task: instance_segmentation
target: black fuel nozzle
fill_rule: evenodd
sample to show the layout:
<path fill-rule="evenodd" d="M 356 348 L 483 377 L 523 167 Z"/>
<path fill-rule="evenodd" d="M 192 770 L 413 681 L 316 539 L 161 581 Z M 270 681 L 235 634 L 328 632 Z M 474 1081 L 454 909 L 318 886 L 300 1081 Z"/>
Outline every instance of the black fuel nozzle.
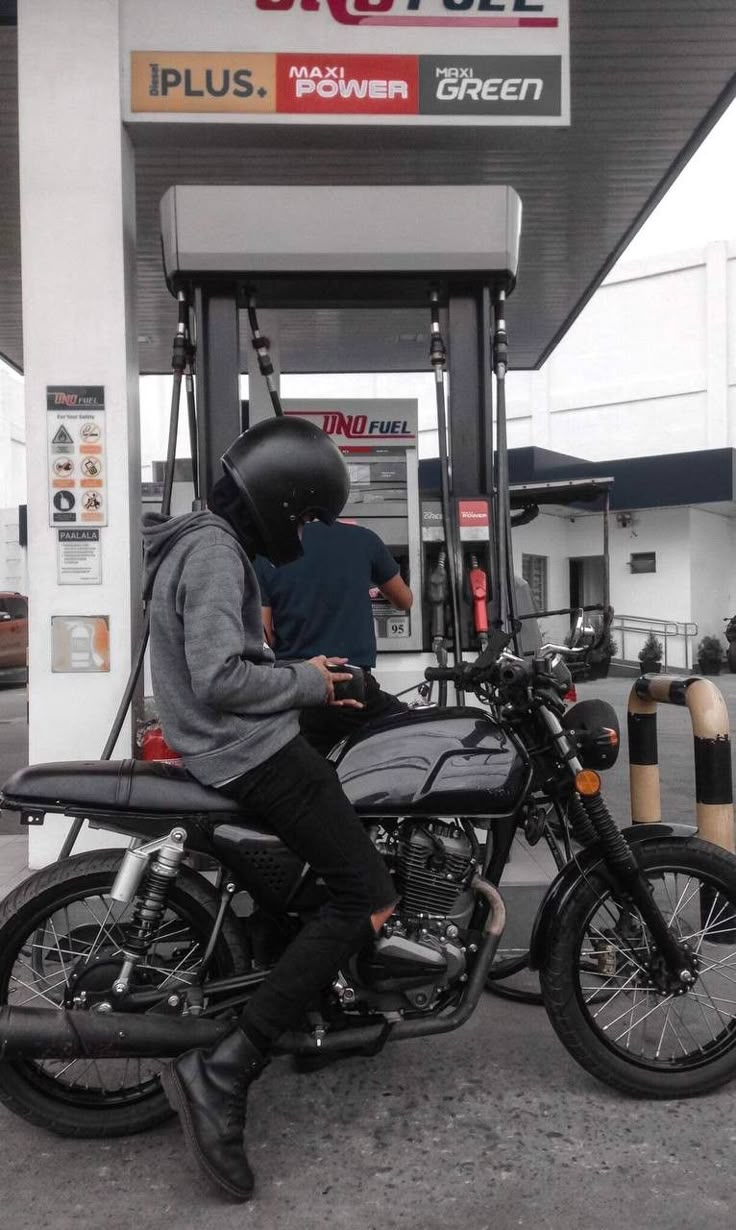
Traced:
<path fill-rule="evenodd" d="M 433 642 L 438 639 L 444 640 L 446 629 L 445 609 L 448 595 L 447 553 L 444 549 L 439 552 L 434 568 L 430 571 L 427 581 L 428 600 L 432 610 L 432 630 Z"/>

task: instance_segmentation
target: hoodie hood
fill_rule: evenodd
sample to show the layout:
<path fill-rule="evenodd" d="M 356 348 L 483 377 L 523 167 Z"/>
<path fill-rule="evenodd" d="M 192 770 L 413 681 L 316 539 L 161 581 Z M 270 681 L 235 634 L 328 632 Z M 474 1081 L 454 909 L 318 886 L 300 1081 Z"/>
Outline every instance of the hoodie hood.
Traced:
<path fill-rule="evenodd" d="M 150 598 L 156 573 L 163 560 L 175 544 L 188 535 L 215 527 L 225 532 L 239 543 L 239 538 L 229 523 L 222 518 L 208 511 L 199 511 L 180 516 L 172 517 L 156 512 L 145 514 L 142 519 L 144 552 L 142 586 L 144 601 Z"/>

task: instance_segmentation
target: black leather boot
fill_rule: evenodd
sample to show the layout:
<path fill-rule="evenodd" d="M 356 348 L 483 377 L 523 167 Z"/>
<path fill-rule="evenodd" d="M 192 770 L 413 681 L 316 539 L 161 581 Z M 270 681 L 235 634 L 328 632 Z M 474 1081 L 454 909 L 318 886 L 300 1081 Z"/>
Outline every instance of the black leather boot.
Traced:
<path fill-rule="evenodd" d="M 233 1199 L 245 1202 L 253 1192 L 254 1178 L 243 1147 L 247 1090 L 268 1062 L 240 1029 L 236 1028 L 209 1051 L 198 1049 L 187 1052 L 166 1066 L 161 1075 L 163 1089 L 172 1108 L 178 1113 L 189 1149 L 203 1173 Z"/>

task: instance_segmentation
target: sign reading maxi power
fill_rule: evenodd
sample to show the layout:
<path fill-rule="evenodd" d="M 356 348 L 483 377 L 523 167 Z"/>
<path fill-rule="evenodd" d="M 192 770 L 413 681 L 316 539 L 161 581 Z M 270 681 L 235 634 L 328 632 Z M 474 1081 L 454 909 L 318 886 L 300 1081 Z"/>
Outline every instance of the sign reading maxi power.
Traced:
<path fill-rule="evenodd" d="M 207 40 L 212 46 L 222 20 L 223 46 L 243 46 L 243 51 L 143 51 L 133 22 L 128 22 L 127 43 L 130 48 L 130 119 L 209 114 L 214 120 L 276 123 L 561 125 L 569 123 L 569 55 L 568 0 L 211 0 L 207 7 Z M 152 19 L 169 8 L 168 0 L 159 0 Z M 144 31 L 152 36 L 151 22 Z"/>

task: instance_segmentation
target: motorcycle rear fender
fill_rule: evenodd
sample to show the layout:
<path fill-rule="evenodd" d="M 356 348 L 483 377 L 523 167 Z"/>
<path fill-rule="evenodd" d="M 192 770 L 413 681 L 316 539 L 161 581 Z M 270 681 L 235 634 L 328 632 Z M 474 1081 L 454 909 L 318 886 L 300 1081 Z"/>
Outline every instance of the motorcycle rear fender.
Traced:
<path fill-rule="evenodd" d="M 585 848 L 563 867 L 547 891 L 535 919 L 530 944 L 528 967 L 536 971 L 546 965 L 549 954 L 549 938 L 553 918 L 566 904 L 586 875 L 594 871 L 607 875 L 600 843 Z M 698 834 L 695 826 L 657 823 L 647 823 L 632 826 L 622 830 L 622 835 L 629 844 L 633 845 L 664 838 L 686 841 Z"/>

